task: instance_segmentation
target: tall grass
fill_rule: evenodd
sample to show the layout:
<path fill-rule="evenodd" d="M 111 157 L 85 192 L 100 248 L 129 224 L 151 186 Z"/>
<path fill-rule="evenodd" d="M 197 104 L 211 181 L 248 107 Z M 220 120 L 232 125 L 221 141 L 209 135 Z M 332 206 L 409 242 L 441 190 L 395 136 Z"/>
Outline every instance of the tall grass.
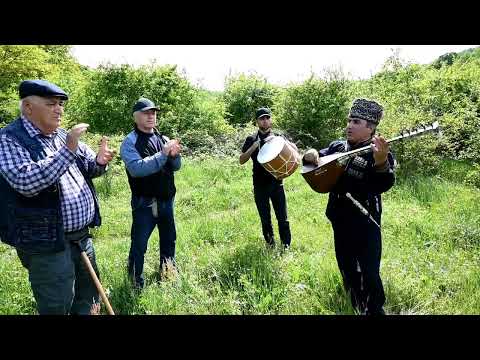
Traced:
<path fill-rule="evenodd" d="M 335 259 L 331 227 L 324 214 L 327 197 L 310 189 L 298 171 L 285 181 L 293 247 L 285 253 L 279 249 L 267 250 L 261 234 L 261 226 L 252 195 L 251 162 L 241 167 L 235 158 L 220 159 L 206 158 L 202 159 L 184 158 L 182 169 L 176 175 L 177 193 L 175 204 L 177 231 L 177 261 L 179 272 L 177 279 L 172 281 L 159 281 L 159 239 L 156 230 L 151 237 L 145 263 L 146 287 L 142 293 L 133 292 L 126 275 L 126 263 L 130 242 L 131 211 L 130 206 L 130 193 L 123 167 L 119 164 L 112 166 L 110 178 L 95 179 L 101 202 L 103 226 L 93 232 L 102 283 L 107 292 L 114 310 L 119 314 L 355 314 L 344 291 Z M 400 179 L 394 187 L 384 195 L 382 276 L 386 294 L 386 312 L 392 314 L 480 314 L 480 210 L 478 189 L 463 185 L 459 163 L 444 162 L 442 169 L 436 178 L 420 177 Z M 13 248 L 0 244 L 0 314 L 35 314 L 35 306 L 26 271 L 21 265 Z M 275 232 L 278 239 L 275 217 L 273 216 Z"/>

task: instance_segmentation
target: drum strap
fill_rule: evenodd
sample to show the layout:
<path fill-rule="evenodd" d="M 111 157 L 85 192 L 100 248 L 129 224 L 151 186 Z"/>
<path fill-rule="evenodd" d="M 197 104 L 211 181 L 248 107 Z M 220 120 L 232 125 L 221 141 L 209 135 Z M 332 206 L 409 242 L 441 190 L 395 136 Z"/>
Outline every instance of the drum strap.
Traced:
<path fill-rule="evenodd" d="M 259 139 L 260 133 L 258 130 L 255 138 L 255 142 L 256 141 Z M 271 131 L 271 135 L 278 136 L 272 131 Z M 262 144 L 261 146 L 260 144 L 258 149 L 260 150 L 262 146 Z M 261 138 L 260 140 L 262 141 Z"/>

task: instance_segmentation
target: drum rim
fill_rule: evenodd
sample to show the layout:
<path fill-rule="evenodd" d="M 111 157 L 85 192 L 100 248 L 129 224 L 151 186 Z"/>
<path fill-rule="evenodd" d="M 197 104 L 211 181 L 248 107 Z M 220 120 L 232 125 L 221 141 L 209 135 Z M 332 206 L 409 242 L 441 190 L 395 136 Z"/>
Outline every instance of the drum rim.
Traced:
<path fill-rule="evenodd" d="M 304 164 L 306 165 L 302 165 L 301 174 L 306 174 L 314 171 L 321 167 L 322 166 L 318 165 L 320 166 L 310 165 Z"/>
<path fill-rule="evenodd" d="M 284 138 L 280 136 L 274 136 L 274 138 L 267 143 L 265 144 L 261 147 L 257 156 L 257 161 L 261 164 L 265 164 L 271 161 L 277 157 L 283 149 L 284 145 L 285 147 L 286 142 Z M 271 144 L 273 144 L 274 140 L 276 142 L 280 141 L 282 144 L 279 151 L 272 157 L 268 160 L 264 160 L 263 158 L 259 158 L 261 157 L 262 149 Z M 263 160 L 265 161 L 260 161 Z"/>

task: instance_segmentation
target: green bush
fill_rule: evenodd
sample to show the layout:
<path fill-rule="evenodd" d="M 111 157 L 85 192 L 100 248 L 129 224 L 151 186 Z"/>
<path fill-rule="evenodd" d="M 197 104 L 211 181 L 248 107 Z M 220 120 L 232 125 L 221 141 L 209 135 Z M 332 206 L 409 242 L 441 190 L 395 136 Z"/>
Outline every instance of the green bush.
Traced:
<path fill-rule="evenodd" d="M 228 157 L 232 157 L 236 158 L 240 153 L 246 137 L 256 131 L 256 127 L 250 124 L 246 126 L 231 128 L 227 131 L 213 136 L 204 130 L 198 130 L 192 129 L 183 134 L 182 143 L 185 145 L 183 153 L 187 155 L 191 155 L 197 158 L 208 157 L 223 158 Z"/>
<path fill-rule="evenodd" d="M 171 138 L 178 137 L 182 139 L 187 146 L 193 146 L 192 136 L 187 135 L 193 130 L 208 134 L 212 136 L 229 130 L 229 126 L 224 121 L 224 106 L 218 99 L 209 97 L 204 93 L 190 85 L 183 75 L 178 73 L 175 66 L 158 66 L 152 64 L 136 69 L 128 65 L 105 65 L 93 72 L 85 92 L 83 107 L 84 118 L 91 126 L 92 131 L 108 134 L 125 134 L 133 129 L 133 118 L 131 109 L 140 96 L 146 97 L 155 102 L 160 109 L 157 115 L 158 125 L 158 130 Z"/>
<path fill-rule="evenodd" d="M 375 99 L 385 106 L 385 116 L 379 127 L 379 131 L 388 137 L 394 136 L 402 130 L 439 120 L 442 129 L 442 138 L 426 137 L 406 143 L 401 146 L 393 145 L 393 148 L 402 167 L 400 173 L 435 173 L 437 166 L 441 159 L 446 157 L 459 160 L 467 160 L 480 163 L 480 130 L 479 126 L 480 102 L 480 49 L 475 49 L 462 56 L 447 56 L 430 65 L 402 64 L 400 60 L 389 59 L 395 66 L 387 66 L 369 80 L 356 82 L 354 87 L 356 92 Z"/>
<path fill-rule="evenodd" d="M 0 45 L 0 126 L 9 122 L 19 115 L 18 104 L 19 106 L 18 87 L 21 81 L 29 79 L 42 79 L 53 82 L 63 88 L 69 95 L 73 103 L 79 95 L 77 90 L 81 92 L 81 84 L 84 77 L 80 66 L 71 56 L 69 51 L 72 46 L 62 45 Z M 65 118 L 68 119 L 68 111 L 66 110 Z"/>
<path fill-rule="evenodd" d="M 468 171 L 466 175 L 465 176 L 465 181 L 464 179 L 465 184 L 473 186 L 479 189 L 480 189 L 480 165 L 478 164 L 474 164 L 474 168 L 472 170 Z"/>
<path fill-rule="evenodd" d="M 279 90 L 274 86 L 268 83 L 266 79 L 256 74 L 245 75 L 241 74 L 235 77 L 228 77 L 225 83 L 225 89 L 223 97 L 226 108 L 226 120 L 229 124 L 236 125 L 245 125 L 255 120 L 255 110 L 260 107 L 268 107 L 275 112 L 275 108 L 274 99 Z"/>
<path fill-rule="evenodd" d="M 342 136 L 346 123 L 346 119 L 348 112 L 348 81 L 341 76 L 331 76 L 330 80 L 319 79 L 312 75 L 308 80 L 301 84 L 288 86 L 285 90 L 279 97 L 277 108 L 278 125 L 295 139 L 300 141 L 306 146 L 310 146 L 318 148 L 325 147 L 332 141 Z"/>

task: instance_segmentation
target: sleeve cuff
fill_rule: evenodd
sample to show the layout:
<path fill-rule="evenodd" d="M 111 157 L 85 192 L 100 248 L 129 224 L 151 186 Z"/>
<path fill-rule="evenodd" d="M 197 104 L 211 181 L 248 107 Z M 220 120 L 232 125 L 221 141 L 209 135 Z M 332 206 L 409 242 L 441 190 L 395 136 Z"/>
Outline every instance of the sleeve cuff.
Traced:
<path fill-rule="evenodd" d="M 68 162 L 72 162 L 75 160 L 76 156 L 77 155 L 73 152 L 65 145 L 59 151 L 59 153 L 62 158 Z"/>

